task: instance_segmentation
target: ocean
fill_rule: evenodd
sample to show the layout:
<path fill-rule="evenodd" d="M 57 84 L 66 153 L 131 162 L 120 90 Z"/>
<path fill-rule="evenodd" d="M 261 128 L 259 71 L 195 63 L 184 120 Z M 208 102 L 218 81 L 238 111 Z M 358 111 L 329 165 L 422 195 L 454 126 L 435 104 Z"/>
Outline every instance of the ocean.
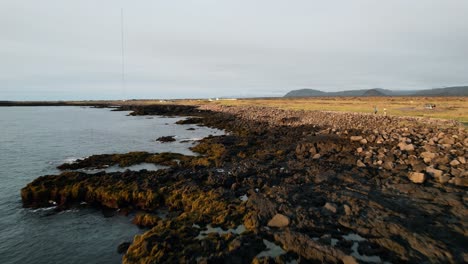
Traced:
<path fill-rule="evenodd" d="M 0 263 L 120 263 L 122 255 L 117 253 L 117 247 L 120 243 L 132 241 L 134 235 L 143 232 L 131 223 L 132 216 L 123 216 L 105 217 L 100 210 L 84 206 L 57 213 L 52 208 L 32 209 L 22 208 L 20 193 L 20 189 L 39 176 L 60 173 L 56 168 L 60 164 L 95 154 L 116 153 L 125 153 L 133 151 L 163 152 L 167 151 L 188 154 L 193 154 L 188 148 L 194 144 L 195 140 L 211 135 L 220 135 L 224 131 L 193 125 L 178 125 L 174 123 L 183 118 L 148 116 L 127 116 L 128 112 L 86 107 L 0 107 L 0 239 Z M 176 142 L 162 143 L 155 141 L 159 136 L 175 135 Z"/>

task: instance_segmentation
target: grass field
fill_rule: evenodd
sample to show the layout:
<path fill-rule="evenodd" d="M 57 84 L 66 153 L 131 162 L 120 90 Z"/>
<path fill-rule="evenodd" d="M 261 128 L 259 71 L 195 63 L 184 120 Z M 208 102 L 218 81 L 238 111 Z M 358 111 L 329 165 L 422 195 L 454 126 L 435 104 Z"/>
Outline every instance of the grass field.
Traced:
<path fill-rule="evenodd" d="M 378 112 L 377 114 L 384 115 L 384 108 L 387 115 L 424 117 L 446 119 L 452 119 L 467 124 L 468 122 L 468 97 L 323 97 L 316 97 L 314 98 L 295 98 L 257 99 L 223 100 L 214 101 L 209 103 L 224 105 L 251 105 L 271 107 L 277 107 L 282 109 L 303 110 L 313 110 L 334 111 L 374 113 L 374 106 L 377 106 Z M 437 106 L 432 109 L 426 109 L 425 104 L 433 104 Z"/>

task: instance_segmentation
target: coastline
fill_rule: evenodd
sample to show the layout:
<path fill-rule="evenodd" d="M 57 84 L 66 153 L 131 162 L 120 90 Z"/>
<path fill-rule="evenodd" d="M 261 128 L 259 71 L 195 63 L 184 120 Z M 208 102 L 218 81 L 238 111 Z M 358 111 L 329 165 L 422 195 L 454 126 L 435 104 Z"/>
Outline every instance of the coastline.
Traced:
<path fill-rule="evenodd" d="M 393 262 L 444 262 L 453 263 L 467 261 L 467 255 L 463 246 L 467 244 L 466 201 L 467 180 L 466 151 L 468 140 L 465 129 L 453 121 L 440 121 L 422 122 L 416 118 L 408 118 L 345 113 L 294 111 L 260 107 L 204 105 L 200 107 L 167 104 L 147 106 L 122 106 L 119 110 L 131 110 L 133 115 L 169 115 L 190 116 L 186 121 L 229 131 L 228 135 L 204 138 L 192 149 L 201 156 L 173 156 L 169 155 L 154 157 L 154 163 L 167 163 L 171 167 L 157 172 L 107 173 L 90 176 L 85 174 L 64 172 L 59 176 L 40 177 L 23 189 L 22 195 L 24 207 L 40 207 L 50 200 L 57 201 L 63 206 L 82 201 L 121 210 L 146 210 L 135 219 L 136 224 L 150 228 L 145 234 L 135 237 L 124 256 L 124 264 L 142 261 L 171 262 L 207 262 L 233 260 L 233 262 L 279 263 L 289 261 L 319 261 L 333 263 L 363 261 L 368 257 Z M 222 234 L 212 233 L 201 239 L 197 237 L 206 225 L 219 226 L 226 230 L 244 226 L 248 232 Z M 278 257 L 256 257 L 267 248 L 263 240 L 275 242 L 286 251 Z M 166 219 L 154 213 L 161 209 L 170 211 Z"/>

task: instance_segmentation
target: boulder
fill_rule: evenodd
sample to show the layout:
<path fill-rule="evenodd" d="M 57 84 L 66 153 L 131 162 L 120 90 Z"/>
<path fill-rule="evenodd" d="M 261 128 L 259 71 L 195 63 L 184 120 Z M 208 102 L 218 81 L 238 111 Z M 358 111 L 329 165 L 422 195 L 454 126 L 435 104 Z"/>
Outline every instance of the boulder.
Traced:
<path fill-rule="evenodd" d="M 455 159 L 451 161 L 450 164 L 453 168 L 454 167 L 460 164 L 461 163 L 457 160 Z"/>
<path fill-rule="evenodd" d="M 455 168 L 451 168 L 450 173 L 453 176 L 458 177 L 462 175 L 463 171 L 463 170 Z"/>
<path fill-rule="evenodd" d="M 163 137 L 159 137 L 159 138 L 155 140 L 157 141 L 165 143 L 168 142 L 172 142 L 176 140 L 174 137 L 175 136 L 161 136 Z"/>
<path fill-rule="evenodd" d="M 461 156 L 459 157 L 458 158 L 459 162 L 462 164 L 466 164 L 466 160 L 465 157 Z"/>
<path fill-rule="evenodd" d="M 351 135 L 350 140 L 354 142 L 359 141 L 360 141 L 364 138 L 361 136 L 352 136 Z"/>
<path fill-rule="evenodd" d="M 352 210 L 350 206 L 345 204 L 343 207 L 344 207 L 344 210 L 346 215 L 350 215 L 352 214 Z"/>
<path fill-rule="evenodd" d="M 420 155 L 421 159 L 422 157 L 424 161 L 427 165 L 428 164 L 437 156 L 436 153 L 428 152 L 422 152 Z"/>
<path fill-rule="evenodd" d="M 337 206 L 335 204 L 327 202 L 324 206 L 323 208 L 333 213 L 336 213 L 337 211 Z"/>
<path fill-rule="evenodd" d="M 439 156 L 432 161 L 433 163 L 441 165 L 445 165 L 449 164 L 450 160 L 448 156 L 446 155 L 441 155 L 443 156 Z"/>
<path fill-rule="evenodd" d="M 282 214 L 276 214 L 268 223 L 267 225 L 270 227 L 277 227 L 279 228 L 286 227 L 289 225 L 290 221 L 288 217 Z"/>
<path fill-rule="evenodd" d="M 448 137 L 446 137 L 444 138 L 440 140 L 439 139 L 439 144 L 448 145 L 453 145 L 455 143 L 454 138 Z"/>
<path fill-rule="evenodd" d="M 444 171 L 436 169 L 431 166 L 427 167 L 426 168 L 426 172 L 431 176 L 436 179 L 440 178 L 442 176 L 443 172 Z"/>
<path fill-rule="evenodd" d="M 384 140 L 382 136 L 378 136 L 376 139 L 375 143 L 380 144 L 381 144 L 385 141 Z"/>
<path fill-rule="evenodd" d="M 389 161 L 385 161 L 382 165 L 383 168 L 387 170 L 392 170 L 394 167 L 394 163 L 393 163 Z"/>
<path fill-rule="evenodd" d="M 415 172 L 411 172 L 408 174 L 408 178 L 414 183 L 423 183 L 425 180 L 425 174 L 423 173 Z"/>
<path fill-rule="evenodd" d="M 358 168 L 359 167 L 366 167 L 366 166 L 361 160 L 357 160 L 356 164 Z"/>
<path fill-rule="evenodd" d="M 414 149 L 415 149 L 413 144 L 408 144 L 404 142 L 400 142 L 398 145 L 399 148 L 403 151 L 414 151 Z"/>
<path fill-rule="evenodd" d="M 456 177 L 454 180 L 454 184 L 458 186 L 468 187 L 468 178 L 464 177 Z"/>
<path fill-rule="evenodd" d="M 360 262 L 356 262 L 358 261 L 352 256 L 349 255 L 344 257 L 340 260 L 344 263 L 342 264 L 357 264 Z"/>

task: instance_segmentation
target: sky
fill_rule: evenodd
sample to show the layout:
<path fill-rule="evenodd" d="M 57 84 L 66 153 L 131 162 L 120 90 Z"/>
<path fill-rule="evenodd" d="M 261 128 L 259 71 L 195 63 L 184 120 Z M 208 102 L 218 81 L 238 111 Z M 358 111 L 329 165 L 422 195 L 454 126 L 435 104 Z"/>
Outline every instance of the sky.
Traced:
<path fill-rule="evenodd" d="M 74 99 L 191 98 L 257 96 L 282 96 L 290 90 L 306 88 L 328 91 L 379 88 L 400 90 L 433 88 L 468 84 L 468 1 L 464 0 L 329 0 L 325 1 L 305 0 L 185 0 L 139 0 L 135 1 L 101 0 L 0 0 L 0 100 L 70 100 Z M 122 77 L 121 13 L 122 9 L 124 40 L 124 83 Z"/>

